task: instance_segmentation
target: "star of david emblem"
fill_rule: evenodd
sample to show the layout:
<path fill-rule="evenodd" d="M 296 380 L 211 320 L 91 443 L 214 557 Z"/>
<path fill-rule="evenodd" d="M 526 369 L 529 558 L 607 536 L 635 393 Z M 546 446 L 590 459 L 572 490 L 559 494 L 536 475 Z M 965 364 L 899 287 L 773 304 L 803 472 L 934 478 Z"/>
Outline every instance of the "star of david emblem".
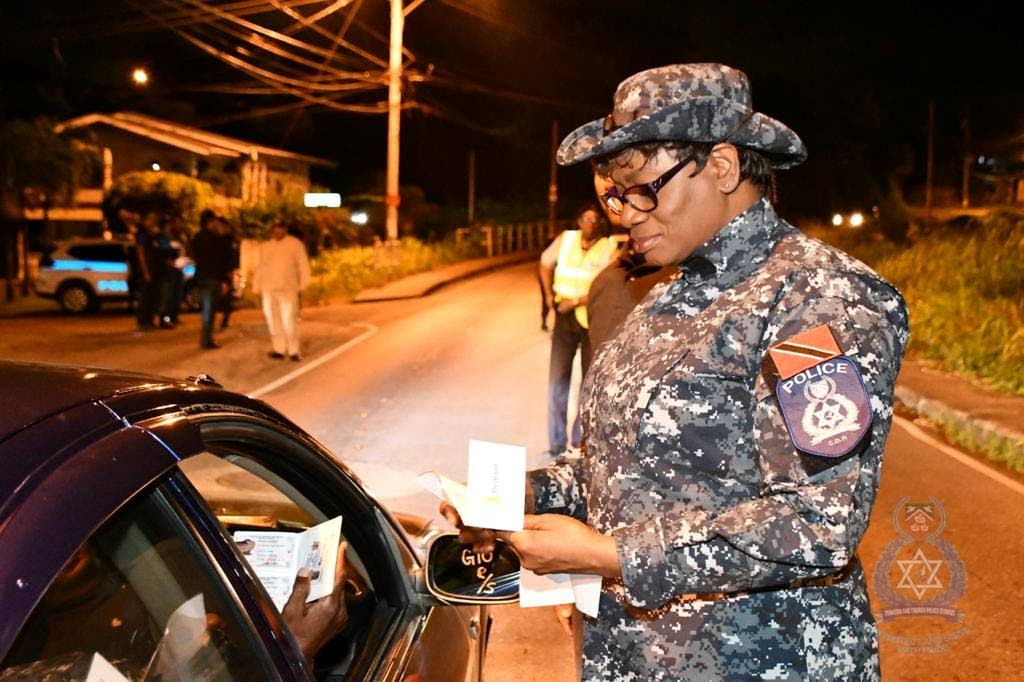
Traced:
<path fill-rule="evenodd" d="M 846 417 L 841 405 L 835 402 L 823 401 L 815 408 L 815 419 L 819 428 L 826 430 L 831 430 L 841 423 L 845 421 Z"/>
<path fill-rule="evenodd" d="M 930 560 L 924 553 L 920 546 L 910 560 L 897 560 L 896 562 L 902 572 L 897 588 L 909 588 L 920 601 L 929 589 L 943 589 L 944 587 L 938 577 L 938 571 L 945 562 L 940 559 Z"/>

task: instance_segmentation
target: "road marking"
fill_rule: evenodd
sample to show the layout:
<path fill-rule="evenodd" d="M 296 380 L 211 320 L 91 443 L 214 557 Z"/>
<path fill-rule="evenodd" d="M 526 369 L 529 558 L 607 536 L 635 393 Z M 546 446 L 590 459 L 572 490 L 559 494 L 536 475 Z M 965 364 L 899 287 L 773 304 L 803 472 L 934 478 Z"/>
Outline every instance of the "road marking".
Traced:
<path fill-rule="evenodd" d="M 908 434 L 937 449 L 966 466 L 999 483 L 1020 495 L 1024 496 L 1024 484 L 1017 481 L 995 470 L 991 467 L 930 436 L 911 421 L 899 416 L 894 416 L 894 421 L 906 430 Z"/>
<path fill-rule="evenodd" d="M 378 327 L 369 323 L 356 322 L 352 325 L 367 329 L 362 334 L 349 340 L 331 351 L 307 363 L 295 370 L 249 393 L 249 397 L 256 398 L 271 392 L 295 379 L 327 362 L 372 336 L 378 331 Z"/>

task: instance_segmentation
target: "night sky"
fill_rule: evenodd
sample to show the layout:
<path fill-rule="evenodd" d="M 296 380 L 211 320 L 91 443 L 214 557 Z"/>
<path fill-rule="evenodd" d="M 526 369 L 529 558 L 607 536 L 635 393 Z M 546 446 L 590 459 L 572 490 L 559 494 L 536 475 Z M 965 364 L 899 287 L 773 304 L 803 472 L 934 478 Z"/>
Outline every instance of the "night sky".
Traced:
<path fill-rule="evenodd" d="M 973 153 L 1011 153 L 999 145 L 1024 132 L 1024 63 L 1019 31 L 1010 2 L 936 3 L 782 3 L 567 0 L 427 0 L 406 19 L 405 43 L 414 56 L 406 99 L 422 105 L 405 111 L 402 127 L 402 183 L 422 186 L 433 203 L 465 203 L 467 155 L 476 150 L 478 197 L 537 205 L 537 215 L 545 215 L 551 120 L 558 120 L 561 134 L 608 112 L 616 83 L 637 70 L 677 62 L 720 61 L 746 71 L 752 81 L 755 108 L 787 123 L 805 139 L 811 158 L 804 166 L 781 175 L 781 204 L 791 213 L 812 215 L 877 201 L 893 176 L 912 194 L 923 178 L 928 102 L 936 103 L 936 181 L 957 187 L 963 150 L 963 116 L 969 111 Z M 144 12 L 170 12 L 183 0 L 0 1 L 0 117 L 46 114 L 59 119 L 100 110 L 130 109 L 201 125 L 216 131 L 339 161 L 338 171 L 318 179 L 345 193 L 362 189 L 385 164 L 386 116 L 308 108 L 274 115 L 252 116 L 254 110 L 295 102 L 294 97 L 195 91 L 197 87 L 254 82 L 147 17 Z M 346 37 L 385 61 L 387 56 L 388 4 L 385 0 L 362 0 Z M 586 168 L 560 170 L 561 210 L 567 212 L 591 190 Z M 200 25 L 188 30 L 234 54 L 255 54 L 244 41 Z M 145 92 L 132 88 L 126 76 L 135 64 L 146 64 L 154 79 Z M 252 15 L 248 19 L 280 30 L 292 23 L 281 12 Z M 344 101 L 369 106 L 386 99 L 386 89 L 379 88 Z M 323 20 L 322 27 L 333 34 L 348 17 L 347 8 Z M 307 16 L 331 3 L 320 1 L 295 8 Z M 351 59 L 350 68 L 382 69 L 362 59 Z M 246 5 L 238 0 L 216 0 L 217 4 Z"/>

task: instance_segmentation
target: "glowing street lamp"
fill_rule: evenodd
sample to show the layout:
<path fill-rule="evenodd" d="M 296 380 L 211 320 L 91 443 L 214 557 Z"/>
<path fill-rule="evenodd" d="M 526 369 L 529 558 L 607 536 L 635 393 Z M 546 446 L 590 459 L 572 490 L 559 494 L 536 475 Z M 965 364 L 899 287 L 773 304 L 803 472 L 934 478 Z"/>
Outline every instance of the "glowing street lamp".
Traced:
<path fill-rule="evenodd" d="M 142 67 L 136 67 L 131 74 L 131 79 L 134 84 L 138 86 L 146 86 L 149 81 L 149 75 L 146 69 Z"/>

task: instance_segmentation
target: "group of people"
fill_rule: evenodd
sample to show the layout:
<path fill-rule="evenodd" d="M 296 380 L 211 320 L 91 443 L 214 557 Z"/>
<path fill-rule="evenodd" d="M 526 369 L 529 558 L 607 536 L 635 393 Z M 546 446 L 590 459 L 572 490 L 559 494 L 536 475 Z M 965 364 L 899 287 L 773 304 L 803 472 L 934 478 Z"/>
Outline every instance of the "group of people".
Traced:
<path fill-rule="evenodd" d="M 179 324 L 179 312 L 184 298 L 185 278 L 182 267 L 184 251 L 182 235 L 172 235 L 167 228 L 163 215 L 159 211 L 149 210 L 140 217 L 133 213 L 123 212 L 121 216 L 134 243 L 129 260 L 129 297 L 135 308 L 137 323 L 140 330 L 147 331 L 158 328 L 171 329 Z"/>
<path fill-rule="evenodd" d="M 723 64 L 676 64 L 636 73 L 617 86 L 610 114 L 577 128 L 561 144 L 557 158 L 562 165 L 590 162 L 602 207 L 630 236 L 629 248 L 613 250 L 588 228 L 600 214 L 581 212 L 577 230 L 566 232 L 541 263 L 546 299 L 557 311 L 551 358 L 551 451 L 565 450 L 566 414 L 561 407 L 567 358 L 579 348 L 592 348 L 581 392 L 580 447 L 527 474 L 525 529 L 516 532 L 464 527 L 453 506 L 440 509 L 477 551 L 489 551 L 498 538 L 512 545 L 525 567 L 539 573 L 584 573 L 604 576 L 599 611 L 583 623 L 581 675 L 586 680 L 776 679 L 871 680 L 879 678 L 878 637 L 857 552 L 877 492 L 885 443 L 891 423 L 893 386 L 909 336 L 907 308 L 899 292 L 866 265 L 796 230 L 775 212 L 776 171 L 798 165 L 808 153 L 798 135 L 780 121 L 753 110 L 747 75 Z"/>
<path fill-rule="evenodd" d="M 150 210 L 139 220 L 129 213 L 123 216 L 134 239 L 133 256 L 130 260 L 129 289 L 134 305 L 139 329 L 145 331 L 160 328 L 170 329 L 178 325 L 178 314 L 184 299 L 185 279 L 180 263 L 186 252 L 194 264 L 193 286 L 199 297 L 201 315 L 200 348 L 213 350 L 221 347 L 214 338 L 215 315 L 221 313 L 220 330 L 228 328 L 233 308 L 235 273 L 241 264 L 239 243 L 226 219 L 210 208 L 201 213 L 199 231 L 189 241 L 179 234 L 175 239 L 167 232 L 160 212 Z M 308 254 L 302 241 L 288 231 L 285 223 L 278 221 L 272 225 L 269 239 L 261 244 L 251 280 L 251 292 L 260 298 L 271 341 L 270 358 L 301 361 L 299 325 L 302 292 L 310 283 L 310 268 Z"/>

